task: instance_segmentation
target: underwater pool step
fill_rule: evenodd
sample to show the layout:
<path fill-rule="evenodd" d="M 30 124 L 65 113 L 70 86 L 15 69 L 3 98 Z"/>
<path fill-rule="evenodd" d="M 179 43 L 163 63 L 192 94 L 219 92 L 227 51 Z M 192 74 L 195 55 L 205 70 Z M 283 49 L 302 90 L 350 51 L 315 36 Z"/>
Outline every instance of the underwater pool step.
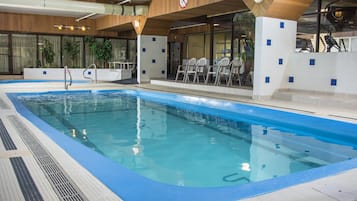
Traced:
<path fill-rule="evenodd" d="M 38 140 L 18 118 L 18 117 L 12 115 L 8 117 L 9 121 L 11 122 L 17 131 L 24 143 L 32 153 L 37 163 L 40 167 L 59 198 L 66 201 L 86 201 L 88 200 L 74 182 L 70 178 L 65 172 L 58 164 L 51 154 L 40 144 Z"/>

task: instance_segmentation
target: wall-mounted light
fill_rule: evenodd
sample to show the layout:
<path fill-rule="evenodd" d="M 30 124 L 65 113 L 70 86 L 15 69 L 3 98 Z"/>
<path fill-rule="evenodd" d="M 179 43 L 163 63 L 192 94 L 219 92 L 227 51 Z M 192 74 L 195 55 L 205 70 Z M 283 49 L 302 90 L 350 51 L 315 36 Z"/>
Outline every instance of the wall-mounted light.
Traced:
<path fill-rule="evenodd" d="M 82 26 L 66 25 L 55 25 L 53 26 L 59 30 L 68 29 L 72 31 L 77 30 L 86 31 L 90 29 L 91 28 L 86 26 Z"/>
<path fill-rule="evenodd" d="M 259 4 L 263 2 L 263 0 L 254 0 L 255 3 Z"/>
<path fill-rule="evenodd" d="M 134 26 L 135 28 L 139 28 L 140 25 L 140 21 L 138 20 L 134 20 Z"/>

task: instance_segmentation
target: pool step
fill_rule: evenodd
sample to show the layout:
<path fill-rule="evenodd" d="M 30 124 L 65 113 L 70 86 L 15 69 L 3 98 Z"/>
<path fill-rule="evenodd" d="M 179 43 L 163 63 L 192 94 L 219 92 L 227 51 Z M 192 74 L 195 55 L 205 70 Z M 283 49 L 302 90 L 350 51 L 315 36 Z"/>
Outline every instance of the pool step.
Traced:
<path fill-rule="evenodd" d="M 357 95 L 341 94 L 334 93 L 314 92 L 299 90 L 283 89 L 274 93 L 273 98 L 273 99 L 280 100 L 288 101 L 305 104 L 316 106 L 330 107 L 334 108 L 351 109 L 357 109 Z"/>

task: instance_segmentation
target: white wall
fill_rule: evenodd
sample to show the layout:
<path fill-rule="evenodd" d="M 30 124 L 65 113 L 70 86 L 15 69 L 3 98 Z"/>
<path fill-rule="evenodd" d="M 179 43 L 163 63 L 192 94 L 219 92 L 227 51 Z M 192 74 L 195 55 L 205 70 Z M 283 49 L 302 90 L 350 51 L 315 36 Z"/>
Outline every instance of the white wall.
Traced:
<path fill-rule="evenodd" d="M 352 94 L 357 95 L 357 52 L 333 52 L 329 53 L 297 53 L 291 54 L 289 59 L 281 88 L 325 92 L 335 93 Z M 310 60 L 314 60 L 315 65 L 310 65 Z M 333 80 L 334 78 L 336 81 L 336 85 L 334 85 Z M 290 82 L 288 81 L 290 76 Z"/>
<path fill-rule="evenodd" d="M 35 80 L 64 80 L 64 68 L 24 68 L 24 79 Z M 130 79 L 131 77 L 131 70 L 127 69 L 97 69 L 97 80 L 100 81 L 112 81 L 126 79 Z M 83 77 L 83 73 L 84 69 L 69 69 L 70 72 L 73 80 L 89 80 Z M 95 77 L 94 69 L 90 69 L 86 71 L 86 76 L 94 79 Z"/>
<path fill-rule="evenodd" d="M 253 98 L 256 99 L 270 98 L 276 90 L 280 88 L 282 83 L 289 56 L 291 54 L 295 51 L 296 43 L 296 36 L 297 22 L 295 21 L 286 20 L 264 17 L 256 17 L 255 40 L 255 53 L 254 76 Z M 280 59 L 283 64 L 278 64 Z"/>
<path fill-rule="evenodd" d="M 138 54 L 137 79 L 138 83 L 147 82 L 151 80 L 149 79 L 156 78 L 161 78 L 166 79 L 167 77 L 167 36 L 140 35 L 138 35 L 137 40 L 137 56 Z"/>

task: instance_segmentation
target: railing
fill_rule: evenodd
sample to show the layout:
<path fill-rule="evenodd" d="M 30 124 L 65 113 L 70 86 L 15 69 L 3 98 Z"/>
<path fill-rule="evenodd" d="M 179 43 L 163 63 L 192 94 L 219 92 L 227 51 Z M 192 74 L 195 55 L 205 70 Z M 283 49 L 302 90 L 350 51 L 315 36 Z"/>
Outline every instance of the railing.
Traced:
<path fill-rule="evenodd" d="M 97 83 L 97 69 L 96 64 L 92 64 L 87 67 L 86 68 L 83 72 L 83 77 L 86 79 L 90 79 L 92 81 L 96 81 L 94 82 Z M 93 78 L 88 76 L 86 76 L 86 72 L 91 68 L 93 67 L 94 69 L 95 79 L 93 80 Z"/>
<path fill-rule="evenodd" d="M 67 66 L 64 66 L 64 86 L 67 91 L 68 89 L 68 87 L 72 85 L 72 76 Z M 67 73 L 69 76 L 69 83 L 67 83 Z"/>

